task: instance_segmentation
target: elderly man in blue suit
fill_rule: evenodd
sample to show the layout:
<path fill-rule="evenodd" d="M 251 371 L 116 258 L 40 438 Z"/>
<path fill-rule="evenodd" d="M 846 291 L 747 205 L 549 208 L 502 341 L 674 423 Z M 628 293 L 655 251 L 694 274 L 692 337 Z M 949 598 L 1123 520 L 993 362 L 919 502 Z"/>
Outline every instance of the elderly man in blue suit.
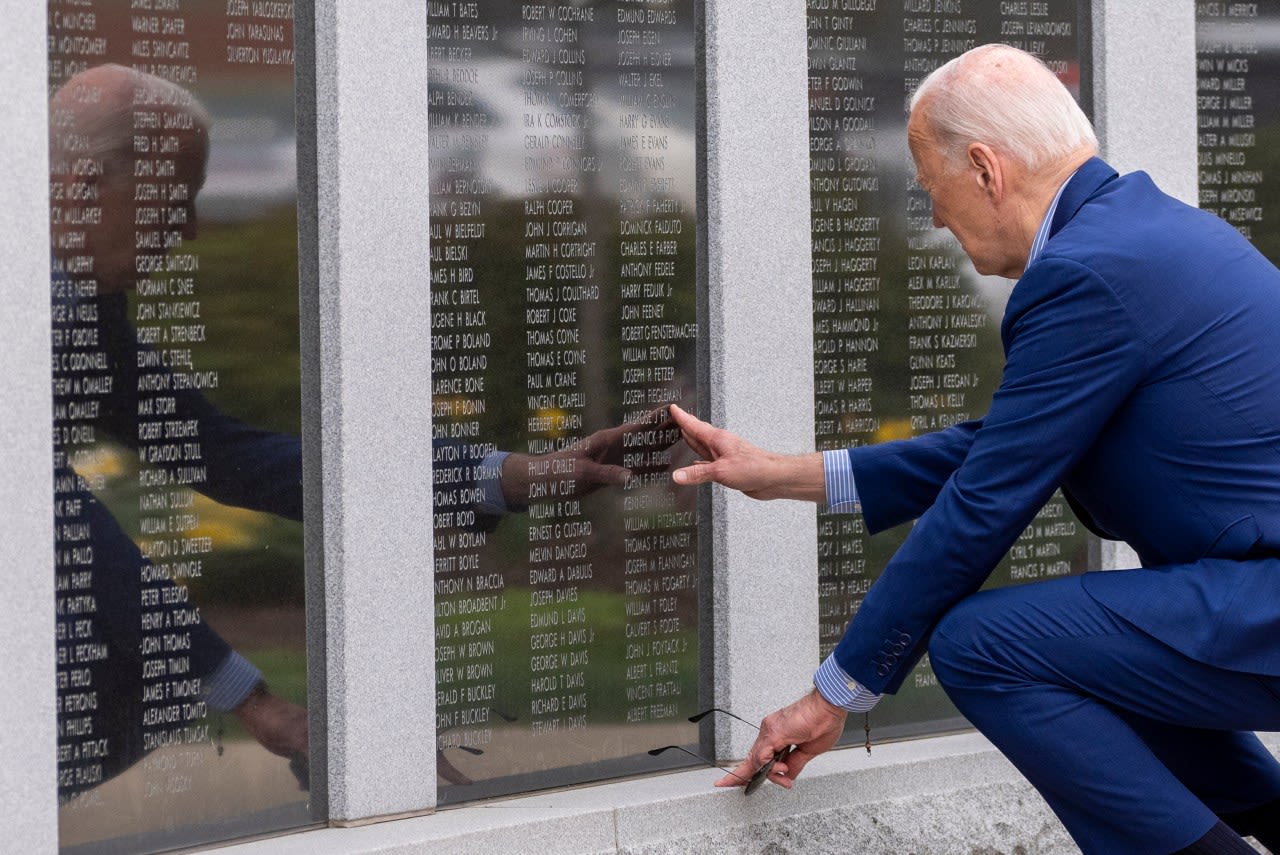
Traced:
<path fill-rule="evenodd" d="M 718 482 L 760 498 L 803 498 L 861 512 L 873 533 L 914 518 L 918 522 L 869 593 L 832 655 L 815 673 L 815 692 L 766 718 L 752 751 L 734 772 L 747 777 L 783 748 L 797 746 L 769 775 L 788 787 L 810 759 L 836 743 L 848 711 L 863 711 L 897 688 L 924 651 L 957 707 L 1035 784 L 1085 853 L 1249 853 L 1245 833 L 1280 851 L 1280 766 L 1253 733 L 1280 727 L 1280 273 L 1228 224 L 1166 196 L 1141 172 L 1121 177 L 1098 157 L 1093 130 L 1064 87 L 1040 61 L 1012 48 L 990 44 L 959 57 L 927 78 L 913 98 L 907 136 L 920 183 L 933 199 L 934 225 L 951 229 L 979 272 L 1017 278 L 1000 328 L 1007 362 L 986 417 L 910 440 L 799 457 L 772 454 L 680 411 L 674 415 L 702 461 L 675 473 L 677 483 Z M 976 593 L 994 565 L 1059 486 L 1094 532 L 1132 544 L 1143 566 Z"/>

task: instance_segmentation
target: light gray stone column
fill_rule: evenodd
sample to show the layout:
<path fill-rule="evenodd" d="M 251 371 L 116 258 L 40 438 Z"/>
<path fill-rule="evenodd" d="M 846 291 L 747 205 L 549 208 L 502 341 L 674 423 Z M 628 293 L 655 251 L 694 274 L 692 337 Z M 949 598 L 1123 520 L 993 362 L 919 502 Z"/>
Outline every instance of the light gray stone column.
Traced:
<path fill-rule="evenodd" d="M 1194 206 L 1198 201 L 1197 174 L 1195 4 L 1179 0 L 1093 0 L 1093 33 L 1095 121 L 1104 157 L 1120 172 L 1146 170 L 1164 191 Z"/>
<path fill-rule="evenodd" d="M 0 280 L 0 403 L 0 509 L 0 569 L 5 594 L 0 599 L 0 686 L 6 687 L 3 722 L 4 763 L 0 764 L 0 802 L 6 815 L 5 840 L 16 851 L 43 853 L 57 850 L 54 624 L 54 577 L 51 376 L 46 62 L 44 4 L 6 0 L 0 3 L 3 39 L 0 45 L 0 79 L 5 80 L 0 141 L 0 264 L 4 272 Z"/>
<path fill-rule="evenodd" d="M 761 446 L 783 453 L 814 450 L 806 18 L 804 2 L 769 3 L 758 0 L 708 0 L 706 7 L 706 150 L 710 373 L 710 420 Z M 716 486 L 713 493 L 715 702 L 755 720 L 809 690 L 818 652 L 816 510 L 813 504 L 785 501 L 763 503 Z M 721 756 L 742 757 L 756 734 L 749 727 L 722 721 L 717 739 Z"/>
<path fill-rule="evenodd" d="M 1192 205 L 1198 204 L 1195 43 L 1195 4 L 1174 0 L 1093 0 L 1093 41 L 1095 124 L 1104 158 L 1121 173 L 1145 170 L 1164 191 Z M 1099 569 L 1122 569 L 1140 565 L 1135 552 L 1124 543 L 1105 542 L 1101 543 Z"/>
<path fill-rule="evenodd" d="M 426 8 L 422 0 L 317 0 L 315 4 L 315 197 L 317 206 L 320 451 L 322 490 L 325 718 L 329 820 L 344 823 L 433 808 L 436 799 L 429 351 L 427 68 Z M 303 291 L 316 285 L 304 276 Z"/>

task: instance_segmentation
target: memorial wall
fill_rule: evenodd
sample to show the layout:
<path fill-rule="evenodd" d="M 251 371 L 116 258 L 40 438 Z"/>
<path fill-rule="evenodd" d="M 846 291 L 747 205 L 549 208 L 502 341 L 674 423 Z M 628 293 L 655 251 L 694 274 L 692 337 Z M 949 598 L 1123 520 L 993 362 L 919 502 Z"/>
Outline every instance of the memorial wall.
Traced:
<path fill-rule="evenodd" d="M 1280 73 L 1280 3 L 1196 2 L 1197 122 L 1199 205 L 1235 226 L 1274 263 L 1280 263 L 1280 200 L 1276 182 L 1280 174 L 1277 152 L 1280 141 L 1280 92 L 1275 83 Z"/>
<path fill-rule="evenodd" d="M 294 144 L 293 3 L 238 0 L 48 0 L 52 352 L 56 560 L 57 751 L 60 841 L 66 852 L 137 852 L 176 848 L 309 823 L 303 583 L 296 187 Z"/>
<path fill-rule="evenodd" d="M 431 347 L 431 435 L 421 437 L 433 480 L 434 551 L 407 585 L 433 581 L 439 805 L 684 766 L 714 751 L 690 719 L 710 698 L 707 516 L 695 490 L 674 490 L 668 472 L 690 458 L 665 407 L 706 412 L 699 287 L 699 14 L 697 0 L 527 0 L 498 7 L 469 0 L 428 0 L 429 231 L 429 331 L 404 347 Z M 271 0 L 49 0 L 51 278 L 60 833 L 65 852 L 149 852 L 274 831 L 311 823 L 305 699 L 293 4 Z M 948 231 L 936 229 L 906 146 L 907 101 L 916 84 L 938 65 L 978 44 L 1002 40 L 1041 55 L 1090 111 L 1090 4 L 1073 0 L 979 3 L 964 0 L 807 0 L 815 438 L 819 450 L 905 438 L 981 417 L 1001 376 L 1000 320 L 1012 282 L 977 275 Z M 1275 46 L 1264 40 L 1267 4 L 1198 3 L 1201 200 L 1269 250 L 1265 181 L 1274 104 Z M 820 657 L 829 652 L 909 527 L 869 538 L 858 514 L 818 514 Z M 1012 548 L 989 584 L 1015 584 L 1086 570 L 1087 532 L 1056 495 Z M 964 727 L 924 660 L 900 691 L 871 713 L 877 739 Z"/>
<path fill-rule="evenodd" d="M 647 751 L 675 743 L 696 750 L 699 685 L 699 531 L 694 490 L 673 490 L 668 473 L 678 437 L 663 408 L 672 402 L 697 410 L 697 169 L 695 60 L 696 4 L 691 0 L 600 0 L 501 4 L 429 0 L 429 87 L 431 318 L 439 800 L 443 804 L 690 763 L 676 750 L 654 758 Z"/>
<path fill-rule="evenodd" d="M 810 175 L 815 371 L 815 439 L 819 451 L 911 437 L 984 416 L 1004 364 L 998 329 L 1012 281 L 977 275 L 949 230 L 933 228 L 930 199 L 917 183 L 905 136 L 909 99 L 916 86 L 935 68 L 976 45 L 999 41 L 1030 51 L 1045 60 L 1078 99 L 1089 92 L 1089 3 L 1072 0 L 1023 0 L 982 4 L 965 0 L 909 0 L 892 4 L 867 0 L 808 0 Z M 908 524 L 870 539 L 859 515 L 822 512 L 818 521 L 820 658 L 828 656 L 878 574 L 909 532 Z M 1083 571 L 1087 562 L 1087 533 L 1058 494 L 1041 510 L 987 584 L 1013 584 Z M 896 695 L 885 698 L 869 716 L 877 738 L 944 730 L 965 725 L 932 674 L 927 655 Z M 851 716 L 847 739 L 863 740 L 864 717 Z"/>

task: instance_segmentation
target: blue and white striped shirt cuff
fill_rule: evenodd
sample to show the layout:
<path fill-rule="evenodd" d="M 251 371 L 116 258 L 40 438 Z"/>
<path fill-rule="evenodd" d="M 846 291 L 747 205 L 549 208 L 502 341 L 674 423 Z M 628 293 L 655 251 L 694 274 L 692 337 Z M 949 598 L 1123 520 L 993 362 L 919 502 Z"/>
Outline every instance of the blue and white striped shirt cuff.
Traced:
<path fill-rule="evenodd" d="M 871 692 L 848 676 L 836 662 L 833 656 L 829 656 L 818 668 L 813 677 L 814 685 L 825 700 L 850 712 L 865 712 L 873 708 L 882 696 Z"/>
<path fill-rule="evenodd" d="M 847 451 L 843 449 L 823 451 L 824 479 L 828 509 L 837 512 L 861 512 L 861 505 Z"/>
<path fill-rule="evenodd" d="M 246 699 L 255 687 L 263 678 L 261 671 L 237 652 L 232 651 L 213 672 L 202 680 L 202 687 L 206 702 L 210 708 L 222 712 L 230 711 Z"/>

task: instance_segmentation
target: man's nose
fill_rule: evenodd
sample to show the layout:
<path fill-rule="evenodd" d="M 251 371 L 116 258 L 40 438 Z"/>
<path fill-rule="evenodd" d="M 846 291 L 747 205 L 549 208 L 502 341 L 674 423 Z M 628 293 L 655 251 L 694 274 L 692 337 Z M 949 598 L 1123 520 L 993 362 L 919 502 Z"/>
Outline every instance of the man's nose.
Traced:
<path fill-rule="evenodd" d="M 198 225 L 195 207 L 188 208 L 186 221 L 181 232 L 184 240 L 195 240 L 198 235 Z"/>
<path fill-rule="evenodd" d="M 945 226 L 938 216 L 935 208 L 932 212 L 932 224 L 934 228 L 944 228 Z"/>

